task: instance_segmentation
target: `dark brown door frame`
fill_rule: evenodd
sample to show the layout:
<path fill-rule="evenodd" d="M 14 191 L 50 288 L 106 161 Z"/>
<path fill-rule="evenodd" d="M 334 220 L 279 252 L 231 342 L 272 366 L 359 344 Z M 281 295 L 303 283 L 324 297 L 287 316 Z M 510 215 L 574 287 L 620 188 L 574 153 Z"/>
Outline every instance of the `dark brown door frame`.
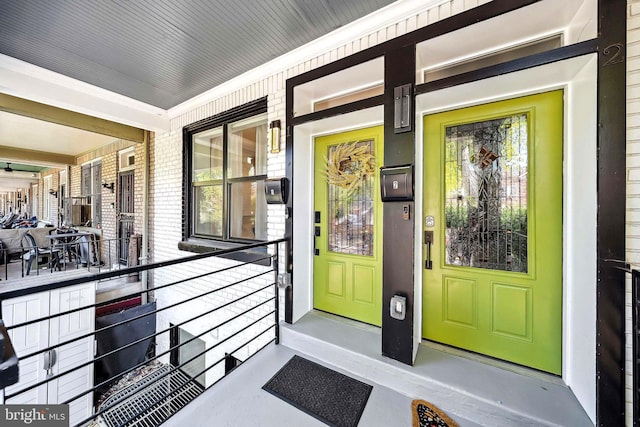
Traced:
<path fill-rule="evenodd" d="M 626 175 L 626 20 L 627 0 L 598 0 L 599 53 L 598 58 L 598 78 L 597 203 L 597 324 L 596 347 L 596 417 L 598 426 L 621 426 L 625 424 L 625 276 L 626 264 L 625 241 Z"/>
<path fill-rule="evenodd" d="M 596 406 L 597 426 L 614 426 L 625 425 L 625 272 L 627 268 L 625 246 L 626 160 L 626 0 L 598 0 L 598 38 L 575 46 L 568 46 L 544 55 L 536 55 L 491 69 L 485 69 L 445 82 L 431 82 L 432 87 L 421 85 L 416 92 L 426 93 L 440 85 L 460 84 L 596 51 L 598 55 L 597 202 L 598 206 L 597 227 Z M 318 119 L 340 115 L 373 103 L 379 106 L 380 98 L 333 108 L 324 112 L 294 117 L 293 106 L 294 88 L 299 85 L 384 55 L 390 55 L 412 45 L 407 51 L 414 49 L 417 43 L 536 2 L 538 0 L 495 0 L 486 4 L 430 25 L 353 55 L 291 78 L 286 81 L 286 174 L 293 187 L 293 126 Z M 399 335 L 389 336 L 389 345 L 397 346 L 402 341 L 402 349 L 397 351 L 399 361 L 412 349 L 405 341 L 407 334 L 412 334 L 413 326 L 407 322 L 407 330 L 396 331 Z M 286 236 L 289 240 L 287 252 L 287 271 L 293 274 L 293 218 L 290 214 L 286 221 Z M 285 320 L 292 323 L 293 291 L 289 286 L 285 296 Z M 387 296 L 391 289 L 385 274 L 383 286 L 385 296 L 383 307 L 388 305 Z M 293 212 L 293 191 L 287 204 L 288 212 Z M 413 241 L 414 237 L 413 230 L 405 236 L 406 241 Z M 409 306 L 413 307 L 413 290 L 411 288 Z M 387 103 L 388 86 L 383 101 Z M 386 341 L 383 337 L 383 354 Z"/>

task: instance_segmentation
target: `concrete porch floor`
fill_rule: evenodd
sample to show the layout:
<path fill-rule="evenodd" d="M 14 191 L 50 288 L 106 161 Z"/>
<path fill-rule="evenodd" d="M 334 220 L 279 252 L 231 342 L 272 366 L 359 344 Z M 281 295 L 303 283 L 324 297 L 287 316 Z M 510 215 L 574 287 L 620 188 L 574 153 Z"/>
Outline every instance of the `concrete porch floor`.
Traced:
<path fill-rule="evenodd" d="M 292 426 L 320 426 L 324 424 L 265 391 L 261 388 L 295 353 L 372 385 L 373 390 L 360 421 L 360 426 L 411 426 L 410 406 L 413 399 L 424 399 L 435 404 L 463 427 L 486 426 L 592 426 L 592 423 L 569 389 L 556 377 L 479 357 L 457 354 L 445 348 L 423 343 L 419 349 L 415 365 L 411 367 L 384 357 L 380 353 L 380 329 L 316 311 L 309 313 L 293 325 L 281 324 L 281 345 L 271 345 L 239 367 L 166 422 L 164 426 L 260 426 L 269 427 Z"/>

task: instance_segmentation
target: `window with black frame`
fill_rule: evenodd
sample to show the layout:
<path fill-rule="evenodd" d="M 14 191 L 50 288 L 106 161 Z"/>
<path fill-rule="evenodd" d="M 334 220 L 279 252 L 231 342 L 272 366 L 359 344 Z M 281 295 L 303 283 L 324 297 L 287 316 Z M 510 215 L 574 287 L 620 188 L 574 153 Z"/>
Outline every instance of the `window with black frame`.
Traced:
<path fill-rule="evenodd" d="M 253 240 L 267 240 L 267 207 L 264 192 L 264 182 L 267 171 L 267 119 L 266 100 L 259 104 L 252 104 L 253 108 L 240 107 L 236 110 L 232 110 L 185 129 L 185 154 L 188 158 L 189 197 L 184 199 L 189 205 L 186 210 L 189 220 L 186 236 L 220 240 L 240 241 Z"/>

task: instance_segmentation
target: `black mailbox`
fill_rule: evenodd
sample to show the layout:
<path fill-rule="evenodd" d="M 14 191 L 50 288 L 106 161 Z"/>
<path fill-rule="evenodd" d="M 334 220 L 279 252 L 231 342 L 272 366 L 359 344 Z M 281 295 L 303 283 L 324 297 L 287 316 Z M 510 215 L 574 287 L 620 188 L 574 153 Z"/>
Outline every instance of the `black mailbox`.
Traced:
<path fill-rule="evenodd" d="M 288 192 L 288 187 L 287 185 L 288 181 L 286 177 L 280 178 L 273 178 L 264 180 L 265 186 L 265 195 L 267 204 L 284 204 L 287 202 Z"/>
<path fill-rule="evenodd" d="M 413 165 L 402 165 L 404 166 L 385 167 L 381 168 L 380 173 L 381 198 L 383 202 L 394 201 L 414 201 Z"/>

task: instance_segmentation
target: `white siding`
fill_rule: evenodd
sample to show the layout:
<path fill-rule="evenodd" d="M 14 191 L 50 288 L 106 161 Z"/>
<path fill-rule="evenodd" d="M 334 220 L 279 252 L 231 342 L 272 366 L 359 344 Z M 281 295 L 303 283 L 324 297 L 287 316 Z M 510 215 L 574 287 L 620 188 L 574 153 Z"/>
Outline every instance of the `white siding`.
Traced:
<path fill-rule="evenodd" d="M 627 190 L 626 225 L 626 258 L 633 269 L 640 269 L 640 0 L 630 0 L 627 24 L 627 142 L 626 146 L 627 154 Z M 625 386 L 626 404 L 626 426 L 632 426 L 632 385 L 633 365 L 631 359 L 631 347 L 632 343 L 631 328 L 631 279 L 628 275 L 626 282 L 626 302 L 625 306 L 626 332 L 625 370 L 626 376 Z"/>
<path fill-rule="evenodd" d="M 94 282 L 10 299 L 2 301 L 3 319 L 8 326 L 45 317 L 95 303 L 95 286 Z M 33 353 L 94 331 L 94 308 L 81 311 L 46 320 L 12 330 L 9 333 L 18 357 Z M 72 397 L 93 387 L 93 365 L 91 364 L 60 377 L 8 400 L 11 404 L 26 403 L 40 404 L 51 403 L 61 403 Z M 90 336 L 55 349 L 56 355 L 55 362 L 51 370 L 51 375 L 56 375 L 93 360 L 94 352 L 94 337 Z M 20 361 L 20 379 L 18 383 L 6 389 L 6 394 L 11 394 L 47 378 L 47 373 L 42 367 L 43 354 Z M 71 425 L 78 423 L 91 415 L 93 411 L 93 393 L 89 393 L 69 403 Z"/>

